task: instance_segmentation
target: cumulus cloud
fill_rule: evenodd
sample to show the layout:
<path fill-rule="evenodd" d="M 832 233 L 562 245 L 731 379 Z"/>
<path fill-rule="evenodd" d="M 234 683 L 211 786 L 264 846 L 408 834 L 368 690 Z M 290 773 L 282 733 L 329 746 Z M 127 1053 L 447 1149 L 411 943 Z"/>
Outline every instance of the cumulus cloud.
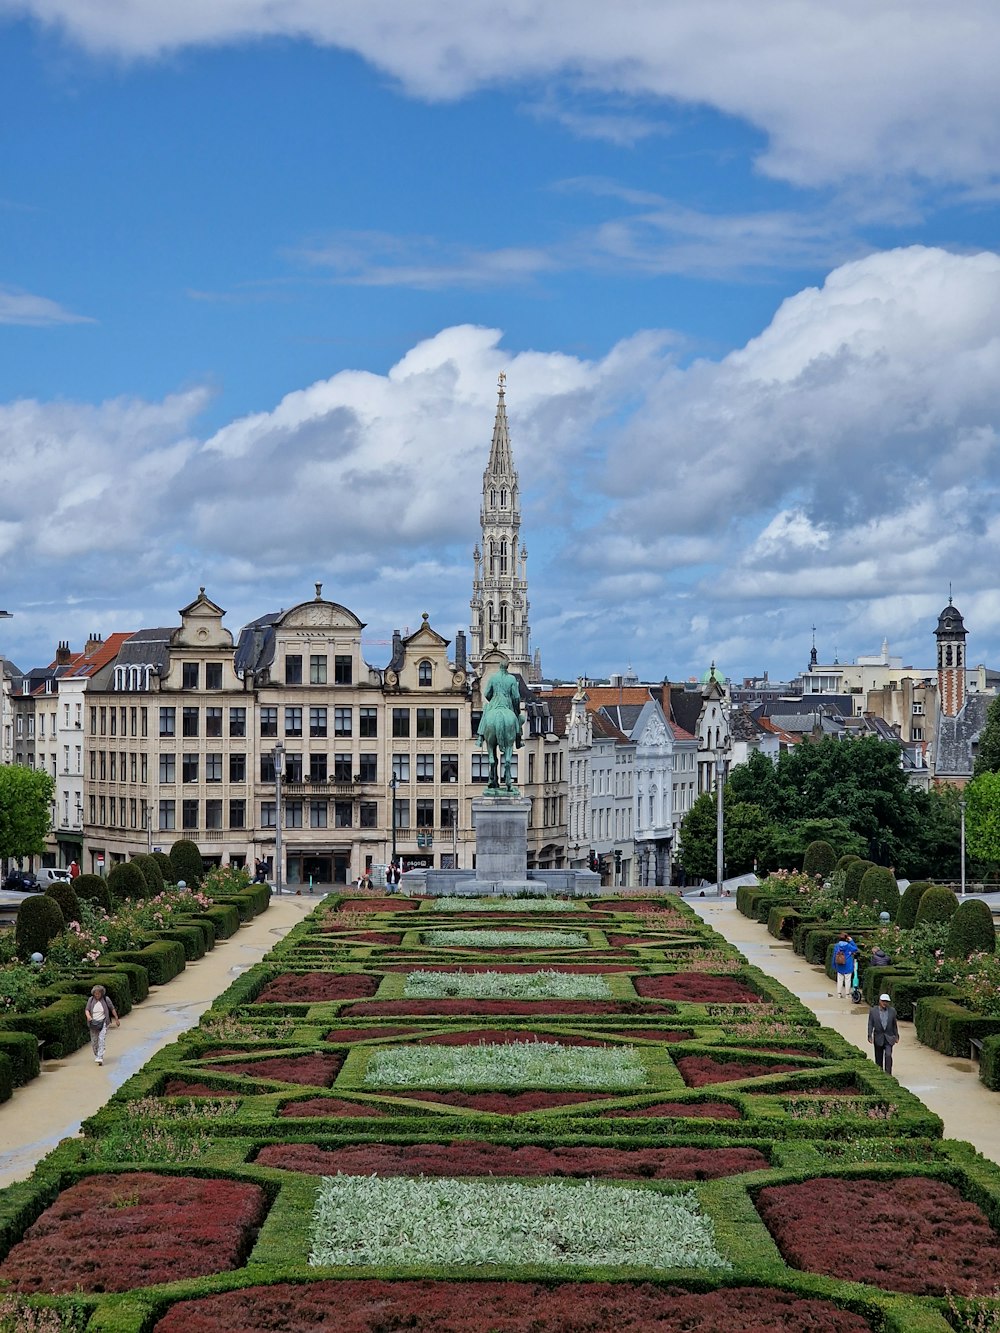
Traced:
<path fill-rule="evenodd" d="M 168 5 L 152 0 L 0 0 L 0 13 L 29 14 L 97 52 L 129 57 L 153 57 L 182 47 L 282 36 L 353 51 L 396 79 L 410 94 L 429 99 L 456 98 L 482 87 L 562 82 L 600 97 L 655 99 L 668 114 L 677 104 L 713 108 L 758 128 L 767 141 L 758 159 L 762 171 L 804 185 L 896 176 L 979 184 L 995 177 L 1000 145 L 1000 84 L 995 76 L 1000 37 L 1000 12 L 991 0 L 956 0 L 950 5 L 894 0 L 875 6 L 860 0 L 831 0 L 819 5 L 789 5 L 788 0 L 700 0 L 665 0 L 653 5 L 644 0 L 533 0 L 441 0 L 433 6 L 415 6 L 407 0 L 289 0 L 278 6 L 271 0 L 175 0 Z"/>
<path fill-rule="evenodd" d="M 1000 256 L 913 248 L 870 255 L 833 271 L 824 284 L 787 299 L 757 336 L 723 359 L 682 364 L 670 334 L 638 334 L 590 361 L 560 351 L 509 350 L 497 330 L 468 325 L 447 328 L 415 345 L 384 373 L 341 370 L 205 437 L 196 430 L 207 393 L 197 389 L 153 404 L 121 399 L 100 405 L 17 402 L 0 407 L 0 432 L 10 445 L 0 461 L 0 575 L 18 617 L 4 632 L 44 619 L 51 644 L 68 633 L 64 617 L 106 630 L 141 606 L 140 623 L 169 623 L 201 583 L 228 609 L 232 626 L 311 594 L 313 579 L 369 622 L 375 644 L 425 611 L 447 636 L 466 623 L 481 490 L 496 402 L 496 373 L 505 367 L 514 452 L 522 483 L 523 537 L 528 547 L 533 636 L 547 667 L 564 675 L 618 668 L 627 657 L 646 675 L 686 675 L 715 658 L 729 670 L 801 665 L 815 621 L 827 656 L 876 650 L 884 636 L 919 665 L 928 657 L 933 626 L 951 581 L 970 628 L 970 653 L 978 660 L 1000 652 L 1000 603 L 993 574 L 1000 560 Z M 47 579 L 61 604 L 18 611 Z M 23 496 L 46 497 L 28 512 Z"/>
<path fill-rule="evenodd" d="M 52 299 L 0 284 L 0 324 L 42 327 L 62 324 L 94 322 L 89 317 L 76 314 L 68 310 Z"/>

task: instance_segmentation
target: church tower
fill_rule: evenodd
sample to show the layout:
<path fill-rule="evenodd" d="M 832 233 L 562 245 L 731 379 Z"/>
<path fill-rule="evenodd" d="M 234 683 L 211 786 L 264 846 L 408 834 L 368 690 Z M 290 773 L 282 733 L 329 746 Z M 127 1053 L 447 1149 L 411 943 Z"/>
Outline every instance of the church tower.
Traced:
<path fill-rule="evenodd" d="M 954 717 L 960 713 L 965 702 L 966 682 L 966 641 L 967 633 L 962 616 L 949 597 L 949 603 L 940 614 L 936 632 L 939 709 L 943 715 Z"/>
<path fill-rule="evenodd" d="M 501 371 L 498 383 L 498 401 L 488 467 L 484 470 L 481 515 L 482 541 L 474 549 L 474 573 L 470 651 L 471 663 L 478 669 L 484 656 L 494 645 L 509 658 L 510 669 L 529 681 L 534 678 L 534 665 L 530 650 L 526 567 L 527 552 L 520 539 L 519 480 L 513 464 L 505 401 L 505 374 Z"/>

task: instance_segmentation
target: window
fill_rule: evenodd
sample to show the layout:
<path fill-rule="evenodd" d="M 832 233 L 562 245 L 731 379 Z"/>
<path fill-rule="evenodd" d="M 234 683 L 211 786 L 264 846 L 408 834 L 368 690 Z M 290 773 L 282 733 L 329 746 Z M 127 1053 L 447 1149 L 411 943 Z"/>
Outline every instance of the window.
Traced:
<path fill-rule="evenodd" d="M 205 828 L 212 830 L 219 830 L 223 828 L 223 801 L 219 799 L 208 799 L 205 803 Z"/>
<path fill-rule="evenodd" d="M 302 656 L 299 654 L 286 654 L 285 663 L 285 685 L 298 685 L 302 684 Z"/>
<path fill-rule="evenodd" d="M 433 670 L 431 662 L 427 660 L 423 660 L 418 665 L 418 686 L 423 687 L 430 687 L 433 682 Z"/>
<path fill-rule="evenodd" d="M 378 736 L 377 715 L 377 709 L 373 707 L 360 707 L 359 712 L 359 736 L 365 738 L 374 738 Z"/>
<path fill-rule="evenodd" d="M 459 775 L 459 757 L 457 753 L 441 754 L 440 763 L 440 779 L 442 783 L 457 783 Z"/>
<path fill-rule="evenodd" d="M 352 666 L 352 659 L 350 655 L 339 655 L 335 655 L 334 682 L 337 685 L 348 685 L 352 684 L 353 677 Z"/>
<path fill-rule="evenodd" d="M 419 738 L 431 738 L 435 735 L 434 726 L 434 710 L 429 708 L 417 708 L 416 713 L 416 736 Z"/>
<path fill-rule="evenodd" d="M 130 734 L 133 738 L 137 736 L 137 708 L 133 705 L 130 709 Z M 68 717 L 67 719 L 67 726 L 68 724 Z"/>
<path fill-rule="evenodd" d="M 205 760 L 205 782 L 210 783 L 221 783 L 223 779 L 223 753 L 206 753 Z"/>
<path fill-rule="evenodd" d="M 441 801 L 440 806 L 440 827 L 443 829 L 452 829 L 458 827 L 458 803 L 457 799 L 446 799 Z"/>
<path fill-rule="evenodd" d="M 260 779 L 261 783 L 271 783 L 275 782 L 275 767 L 273 754 L 269 753 L 265 753 L 260 756 Z"/>
<path fill-rule="evenodd" d="M 313 782 L 325 782 L 327 779 L 327 770 L 328 762 L 326 754 L 310 754 L 309 759 L 309 780 Z"/>
<path fill-rule="evenodd" d="M 230 737 L 246 737 L 246 707 L 231 707 L 229 711 L 229 731 Z"/>
<path fill-rule="evenodd" d="M 310 682 L 312 685 L 327 684 L 327 656 L 324 654 L 312 654 L 310 657 Z"/>
<path fill-rule="evenodd" d="M 277 726 L 278 710 L 276 706 L 262 706 L 260 710 L 260 735 L 263 737 L 277 737 Z"/>
<path fill-rule="evenodd" d="M 223 712 L 222 708 L 216 707 L 208 707 L 206 710 L 206 723 L 205 736 L 210 737 L 221 738 L 223 733 L 222 727 L 223 719 Z"/>
<path fill-rule="evenodd" d="M 158 810 L 158 831 L 172 831 L 176 829 L 175 801 L 171 799 L 160 799 Z M 93 822 L 93 815 L 91 811 L 91 822 Z"/>
<path fill-rule="evenodd" d="M 303 828 L 303 802 L 300 800 L 294 800 L 286 803 L 285 810 L 285 826 L 289 828 Z"/>
<path fill-rule="evenodd" d="M 317 738 L 325 738 L 327 734 L 327 707 L 310 707 L 309 712 L 310 719 L 309 728 L 310 737 Z"/>
<path fill-rule="evenodd" d="M 175 776 L 175 754 L 162 753 L 159 757 L 159 781 L 162 783 L 174 783 L 176 779 Z"/>
<path fill-rule="evenodd" d="M 229 778 L 230 782 L 241 783 L 246 781 L 246 757 L 245 753 L 231 753 L 229 757 Z"/>
<path fill-rule="evenodd" d="M 431 754 L 418 754 L 416 757 L 416 782 L 433 782 L 434 778 L 434 756 Z"/>
<path fill-rule="evenodd" d="M 394 779 L 398 782 L 409 782 L 410 778 L 410 758 L 409 754 L 394 754 L 392 758 L 392 774 Z"/>
<path fill-rule="evenodd" d="M 359 803 L 359 824 L 361 828 L 374 828 L 378 827 L 378 809 L 377 802 L 363 801 Z"/>
<path fill-rule="evenodd" d="M 334 823 L 336 828 L 351 828 L 353 821 L 353 813 L 352 802 L 348 800 L 337 800 L 334 804 Z"/>
<path fill-rule="evenodd" d="M 107 711 L 106 707 L 102 706 L 99 708 L 100 722 L 100 733 L 102 736 L 106 734 L 106 724 L 107 726 L 106 717 Z"/>
<path fill-rule="evenodd" d="M 410 826 L 410 803 L 408 799 L 404 798 L 395 798 L 393 802 L 393 826 L 397 829 L 408 829 Z"/>
<path fill-rule="evenodd" d="M 229 825 L 231 829 L 241 829 L 245 827 L 245 800 L 241 798 L 236 799 L 231 799 L 229 803 Z"/>
<path fill-rule="evenodd" d="M 199 687 L 199 664 L 195 662 L 184 662 L 182 665 L 182 688 L 186 690 L 197 690 Z"/>
<path fill-rule="evenodd" d="M 276 828 L 276 803 L 273 801 L 263 801 L 261 804 L 261 811 L 260 826 L 263 828 Z"/>
<path fill-rule="evenodd" d="M 195 737 L 199 735 L 199 709 L 196 705 L 189 707 L 184 707 L 182 711 L 182 735 L 189 737 Z"/>
<path fill-rule="evenodd" d="M 301 707 L 286 707 L 284 711 L 284 727 L 286 737 L 302 737 L 302 729 L 303 711 Z"/>
<path fill-rule="evenodd" d="M 310 828 L 326 828 L 328 825 L 328 802 L 324 800 L 315 800 L 310 802 Z"/>
<path fill-rule="evenodd" d="M 440 719 L 440 735 L 443 737 L 458 737 L 459 733 L 459 709 L 445 708 L 441 710 Z"/>
<path fill-rule="evenodd" d="M 110 753 L 110 780 L 113 782 L 117 780 L 117 752 L 112 750 Z"/>
<path fill-rule="evenodd" d="M 206 690 L 221 690 L 223 686 L 223 668 L 222 663 L 207 663 L 205 669 L 205 686 Z"/>
<path fill-rule="evenodd" d="M 101 795 L 99 798 L 99 823 L 102 825 L 106 825 L 107 821 L 107 803 L 105 795 Z"/>
<path fill-rule="evenodd" d="M 185 830 L 196 830 L 198 826 L 199 803 L 197 799 L 186 799 L 182 801 L 182 828 Z"/>
<path fill-rule="evenodd" d="M 302 753 L 287 753 L 285 759 L 285 780 L 290 783 L 301 783 L 303 774 Z"/>
<path fill-rule="evenodd" d="M 199 755 L 196 753 L 184 753 L 182 760 L 182 781 L 185 783 L 193 783 L 198 781 L 199 773 Z"/>
<path fill-rule="evenodd" d="M 349 783 L 353 781 L 353 759 L 351 754 L 337 753 L 334 757 L 334 781 L 341 783 Z"/>
<path fill-rule="evenodd" d="M 373 753 L 361 753 L 359 757 L 359 773 L 361 782 L 370 783 L 374 783 L 378 781 L 377 770 L 377 754 Z"/>
<path fill-rule="evenodd" d="M 143 738 L 147 737 L 148 719 L 148 709 L 144 706 L 140 708 L 140 715 L 141 735 Z"/>
<path fill-rule="evenodd" d="M 96 780 L 97 775 L 96 770 L 97 753 L 93 750 L 90 750 L 89 757 L 89 776 L 91 780 Z"/>
<path fill-rule="evenodd" d="M 924 712 L 924 704 L 921 702 L 914 702 L 912 705 L 912 715 L 922 715 Z"/>
<path fill-rule="evenodd" d="M 140 757 L 140 780 L 142 783 L 146 783 L 148 779 L 148 771 L 147 767 L 148 761 L 148 756 L 143 752 Z"/>
<path fill-rule="evenodd" d="M 417 828 L 434 828 L 434 800 L 421 798 L 416 801 L 416 824 Z"/>
<path fill-rule="evenodd" d="M 106 780 L 107 776 L 107 753 L 104 749 L 99 752 L 99 774 L 101 781 Z"/>
<path fill-rule="evenodd" d="M 349 707 L 337 707 L 333 710 L 335 715 L 334 722 L 334 736 L 352 736 L 352 709 Z"/>
<path fill-rule="evenodd" d="M 922 728 L 918 727 L 914 727 L 912 730 L 912 741 L 918 741 L 922 740 Z"/>
<path fill-rule="evenodd" d="M 489 778 L 489 759 L 487 755 L 477 751 L 472 754 L 471 782 L 475 783 L 487 783 Z"/>
<path fill-rule="evenodd" d="M 159 736 L 175 736 L 175 720 L 176 708 L 172 707 L 160 707 L 159 712 Z"/>

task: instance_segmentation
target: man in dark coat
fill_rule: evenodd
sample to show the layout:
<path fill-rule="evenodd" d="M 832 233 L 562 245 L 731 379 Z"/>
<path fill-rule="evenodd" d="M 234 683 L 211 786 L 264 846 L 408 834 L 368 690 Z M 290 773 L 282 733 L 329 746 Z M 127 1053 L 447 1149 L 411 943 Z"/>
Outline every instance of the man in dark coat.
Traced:
<path fill-rule="evenodd" d="M 891 1075 L 893 1063 L 893 1046 L 899 1042 L 899 1035 L 896 1010 L 891 1004 L 890 996 L 886 993 L 881 993 L 878 1004 L 870 1008 L 868 1020 L 868 1040 L 874 1044 L 874 1058 L 878 1067 Z"/>

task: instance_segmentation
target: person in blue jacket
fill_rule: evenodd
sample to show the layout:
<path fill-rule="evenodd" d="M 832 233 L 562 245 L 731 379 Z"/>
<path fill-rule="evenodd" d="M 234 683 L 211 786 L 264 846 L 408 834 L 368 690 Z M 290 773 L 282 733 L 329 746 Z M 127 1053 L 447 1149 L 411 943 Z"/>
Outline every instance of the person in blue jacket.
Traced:
<path fill-rule="evenodd" d="M 855 957 L 858 951 L 858 946 L 846 931 L 841 933 L 839 939 L 835 942 L 833 952 L 833 959 L 837 982 L 837 997 L 846 998 L 850 995 L 854 966 Z"/>

